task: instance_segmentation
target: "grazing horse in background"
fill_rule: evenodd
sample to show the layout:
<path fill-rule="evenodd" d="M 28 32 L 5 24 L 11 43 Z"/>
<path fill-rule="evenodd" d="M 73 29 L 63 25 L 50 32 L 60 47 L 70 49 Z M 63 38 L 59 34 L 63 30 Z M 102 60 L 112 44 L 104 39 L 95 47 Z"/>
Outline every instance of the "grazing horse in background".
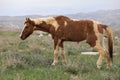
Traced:
<path fill-rule="evenodd" d="M 92 47 L 96 49 L 99 53 L 100 54 L 98 59 L 97 62 L 97 68 L 101 69 L 102 61 L 103 57 L 105 56 L 107 60 L 107 67 L 110 67 L 112 65 L 113 51 L 113 37 L 112 30 L 106 25 L 95 22 L 97 21 L 89 20 L 74 20 L 69 18 L 65 16 L 55 16 L 57 17 L 52 17 L 42 18 L 34 19 L 26 18 L 26 19 L 24 23 L 24 28 L 22 32 L 21 33 L 20 38 L 23 40 L 27 38 L 27 37 L 33 33 L 33 31 L 38 30 L 46 32 L 51 34 L 52 37 L 54 41 L 54 60 L 52 64 L 53 65 L 57 64 L 58 62 L 58 52 L 60 47 L 62 51 L 62 55 L 61 53 L 64 62 L 66 63 L 67 62 L 66 57 L 64 50 L 63 42 L 66 41 L 70 41 L 79 42 L 84 40 Z M 108 50 L 105 49 L 101 44 L 101 42 L 103 37 L 103 33 L 104 29 L 108 36 Z"/>

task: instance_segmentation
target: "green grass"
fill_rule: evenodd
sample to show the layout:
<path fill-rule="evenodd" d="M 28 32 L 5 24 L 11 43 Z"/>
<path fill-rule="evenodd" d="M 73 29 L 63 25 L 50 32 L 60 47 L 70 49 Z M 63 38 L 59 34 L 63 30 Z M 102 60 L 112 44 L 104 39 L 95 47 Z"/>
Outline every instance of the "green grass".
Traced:
<path fill-rule="evenodd" d="M 19 30 L 7 31 L 0 30 L 0 40 L 1 38 L 0 45 L 0 80 L 120 80 L 120 62 L 119 60 L 120 56 L 119 52 L 120 54 L 119 48 L 118 50 L 120 44 L 116 42 L 115 49 L 116 47 L 115 52 L 119 54 L 114 56 L 114 61 L 113 65 L 110 69 L 106 69 L 106 63 L 104 59 L 103 64 L 101 71 L 96 68 L 96 62 L 98 58 L 98 55 L 93 56 L 89 55 L 85 55 L 79 54 L 82 52 L 80 51 L 93 50 L 84 42 L 82 42 L 79 44 L 67 42 L 65 44 L 65 48 L 67 55 L 67 64 L 63 64 L 62 61 L 61 57 L 59 57 L 59 61 L 58 65 L 54 66 L 51 66 L 51 64 L 53 60 L 53 42 L 51 38 L 47 36 L 39 37 L 37 37 L 39 36 L 34 34 L 32 35 L 27 39 L 23 41 L 19 39 L 19 34 L 20 34 Z"/>

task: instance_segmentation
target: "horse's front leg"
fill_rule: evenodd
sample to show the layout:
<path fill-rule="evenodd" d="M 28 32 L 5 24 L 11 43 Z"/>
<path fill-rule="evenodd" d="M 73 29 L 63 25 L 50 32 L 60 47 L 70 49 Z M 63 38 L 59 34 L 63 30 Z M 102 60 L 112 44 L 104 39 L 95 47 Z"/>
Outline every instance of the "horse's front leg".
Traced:
<path fill-rule="evenodd" d="M 66 64 L 67 63 L 65 51 L 64 50 L 63 41 L 61 41 L 60 45 L 61 49 L 61 53 L 62 51 L 61 55 L 64 63 Z"/>
<path fill-rule="evenodd" d="M 55 38 L 54 43 L 54 60 L 52 64 L 52 65 L 56 65 L 58 62 L 58 57 L 59 47 L 61 40 L 56 40 Z"/>

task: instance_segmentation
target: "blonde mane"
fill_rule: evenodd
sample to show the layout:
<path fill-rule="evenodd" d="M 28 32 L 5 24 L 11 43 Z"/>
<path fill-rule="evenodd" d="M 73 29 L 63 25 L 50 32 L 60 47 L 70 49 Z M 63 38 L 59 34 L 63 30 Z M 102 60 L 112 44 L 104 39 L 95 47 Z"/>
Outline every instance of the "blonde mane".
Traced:
<path fill-rule="evenodd" d="M 54 26 L 55 28 L 55 30 L 57 30 L 59 26 L 58 22 L 56 21 L 54 17 L 46 17 L 48 18 L 44 18 L 32 19 L 35 23 L 36 24 L 38 25 L 42 23 L 43 21 L 47 23 L 48 24 L 50 24 Z"/>

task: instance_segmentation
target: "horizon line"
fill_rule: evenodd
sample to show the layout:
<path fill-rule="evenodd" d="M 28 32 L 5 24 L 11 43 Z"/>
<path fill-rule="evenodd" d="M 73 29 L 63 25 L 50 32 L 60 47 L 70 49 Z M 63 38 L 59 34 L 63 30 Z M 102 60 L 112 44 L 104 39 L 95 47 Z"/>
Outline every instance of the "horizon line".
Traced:
<path fill-rule="evenodd" d="M 102 11 L 106 11 L 110 10 L 108 11 L 116 10 L 120 10 L 120 8 L 116 9 L 102 9 L 93 11 L 83 12 L 70 13 L 62 13 L 64 14 L 59 13 L 61 14 L 55 13 L 42 14 L 37 13 L 35 14 L 23 14 L 19 15 L 21 14 L 16 15 L 18 14 L 14 15 L 0 15 L 0 17 L 11 17 L 24 16 L 22 17 L 27 16 L 34 16 L 32 15 L 37 16 L 41 16 L 45 17 L 46 16 L 50 16 L 63 15 L 71 15 L 81 13 L 85 14 L 97 12 Z"/>

